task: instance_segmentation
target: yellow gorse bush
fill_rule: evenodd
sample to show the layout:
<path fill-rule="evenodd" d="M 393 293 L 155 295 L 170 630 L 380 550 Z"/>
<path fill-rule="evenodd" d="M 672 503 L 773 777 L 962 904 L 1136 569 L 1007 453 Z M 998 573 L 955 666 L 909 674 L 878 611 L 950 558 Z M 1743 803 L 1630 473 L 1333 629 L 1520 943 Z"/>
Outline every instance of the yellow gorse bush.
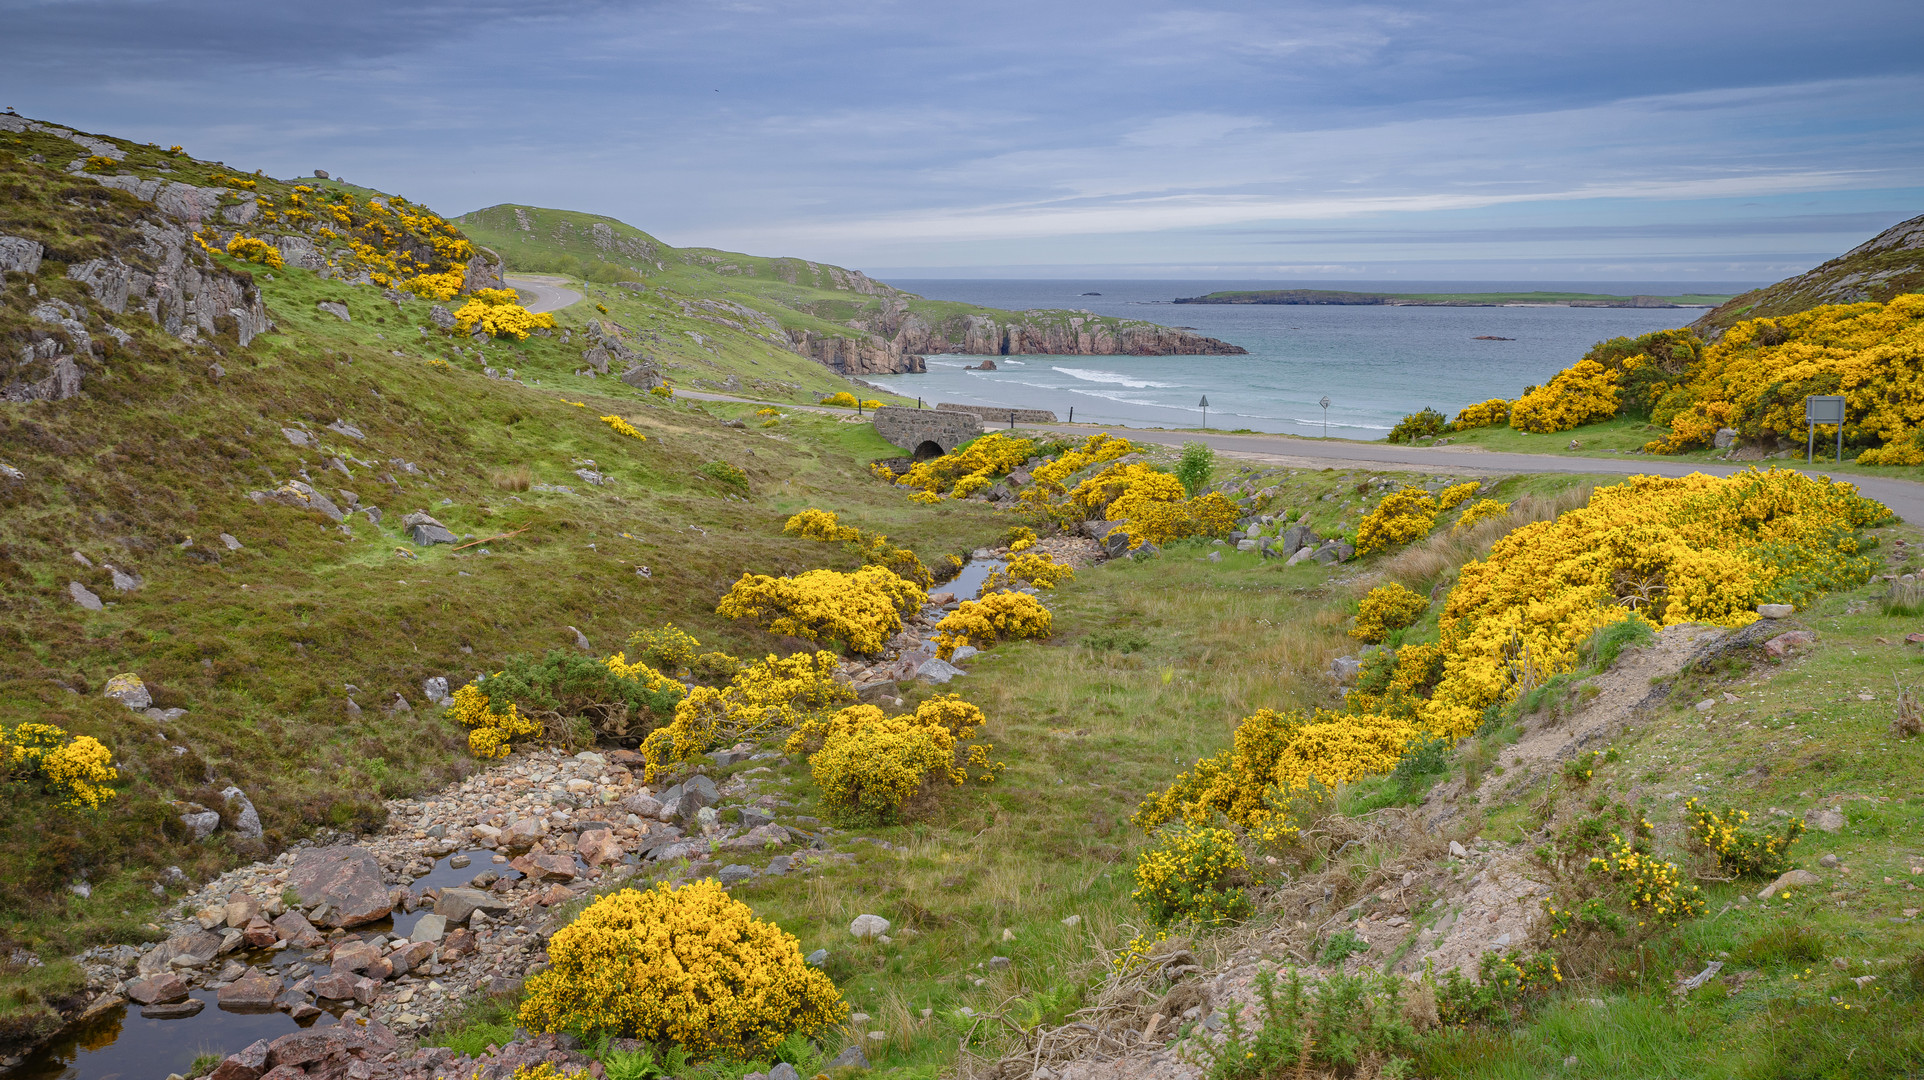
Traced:
<path fill-rule="evenodd" d="M 1407 627 L 1419 619 L 1429 606 L 1428 599 L 1402 585 L 1392 582 L 1373 589 L 1361 600 L 1355 626 L 1349 632 L 1350 636 L 1369 643 L 1381 642 L 1390 632 Z"/>
<path fill-rule="evenodd" d="M 1133 445 L 1125 439 L 1112 436 L 1107 433 L 1098 433 L 1085 439 L 1081 446 L 1064 452 L 1054 460 L 1040 465 L 1030 473 L 1037 483 L 1061 488 L 1068 478 L 1087 467 L 1115 460 L 1136 451 Z"/>
<path fill-rule="evenodd" d="M 1924 422 L 1924 294 L 1904 294 L 1886 303 L 1828 305 L 1776 319 L 1746 321 L 1730 329 L 1655 407 L 1652 421 L 1672 428 L 1672 435 L 1645 447 L 1656 452 L 1674 452 L 1707 445 L 1719 427 L 1734 427 L 1744 439 L 1793 438 L 1804 431 L 1803 400 L 1806 395 L 1840 395 L 1846 398 L 1845 440 L 1855 444 L 1881 444 L 1891 451 L 1873 456 L 1873 463 L 1909 464 L 1915 449 L 1904 449 Z"/>
<path fill-rule="evenodd" d="M 462 335 L 471 334 L 477 329 L 494 336 L 502 336 L 525 340 L 534 329 L 553 329 L 556 324 L 552 315 L 532 313 L 519 304 L 518 295 L 513 289 L 481 289 L 473 293 L 468 302 L 454 312 L 455 331 Z"/>
<path fill-rule="evenodd" d="M 1494 398 L 1481 403 L 1469 406 L 1460 411 L 1448 427 L 1452 431 L 1462 431 L 1485 427 L 1506 425 L 1509 421 L 1510 403 L 1502 398 Z"/>
<path fill-rule="evenodd" d="M 1811 478 L 1793 470 L 1750 470 L 1725 479 L 1696 474 L 1678 479 L 1644 476 L 1594 491 L 1589 505 L 1549 521 L 1526 524 L 1496 542 L 1487 558 L 1465 564 L 1440 616 L 1445 672 L 1423 714 L 1423 725 L 1436 734 L 1460 736 L 1476 728 L 1487 706 L 1514 697 L 1524 665 L 1539 680 L 1573 668 L 1578 646 L 1599 627 L 1637 616 L 1661 627 L 1696 621 L 1735 628 L 1755 620 L 1756 603 L 1800 598 L 1862 583 L 1874 568 L 1853 532 L 1889 516 L 1884 506 L 1858 495 L 1853 485 Z"/>
<path fill-rule="evenodd" d="M 824 398 L 820 401 L 820 405 L 848 408 L 857 408 L 858 400 L 855 395 L 847 391 L 842 391 Z"/>
<path fill-rule="evenodd" d="M 1451 528 L 1451 535 L 1456 536 L 1466 531 L 1482 520 L 1508 514 L 1509 504 L 1490 499 L 1480 499 L 1466 507 L 1458 516 Z"/>
<path fill-rule="evenodd" d="M 1538 433 L 1551 433 L 1614 417 L 1620 404 L 1618 388 L 1619 374 L 1594 360 L 1586 358 L 1557 374 L 1548 385 L 1531 389 L 1516 401 L 1511 411 L 1510 426 L 1515 430 Z"/>
<path fill-rule="evenodd" d="M 1388 495 L 1358 526 L 1356 553 L 1362 555 L 1404 545 L 1429 535 L 1439 509 L 1437 498 L 1421 488 L 1405 488 Z"/>
<path fill-rule="evenodd" d="M 1034 595 L 1017 592 L 993 592 L 971 601 L 965 601 L 936 624 L 935 640 L 940 658 L 949 659 L 957 648 L 966 645 L 985 650 L 1000 641 L 1024 638 L 1047 638 L 1052 632 L 1052 614 Z"/>
<path fill-rule="evenodd" d="M 1019 552 L 1034 546 L 1038 539 L 1034 530 L 1026 526 L 1018 526 L 1011 530 L 1008 545 L 1011 552 Z"/>
<path fill-rule="evenodd" d="M 1030 439 L 1014 437 L 999 433 L 990 433 L 940 457 L 917 463 L 894 481 L 898 484 L 931 493 L 950 491 L 958 498 L 993 485 L 994 478 L 1019 467 L 1035 454 L 1035 443 Z"/>
<path fill-rule="evenodd" d="M 1438 495 L 1439 511 L 1448 511 L 1463 503 L 1474 496 L 1481 487 L 1478 481 L 1467 481 L 1459 484 L 1447 486 Z"/>
<path fill-rule="evenodd" d="M 94 809 L 118 795 L 109 785 L 119 779 L 107 747 L 91 736 L 73 736 L 56 725 L 28 721 L 9 729 L 0 725 L 0 779 L 15 781 L 37 781 L 65 807 Z"/>
<path fill-rule="evenodd" d="M 505 712 L 494 711 L 489 697 L 471 683 L 455 690 L 448 707 L 448 715 L 471 730 L 469 736 L 470 751 L 478 758 L 491 759 L 508 757 L 515 739 L 527 739 L 542 733 L 542 722 L 523 716 L 513 702 L 509 702 Z"/>
<path fill-rule="evenodd" d="M 885 568 L 924 590 L 933 585 L 933 576 L 912 550 L 891 545 L 886 535 L 842 525 L 834 513 L 811 508 L 792 515 L 784 525 L 784 533 L 825 542 L 843 542 L 851 545 L 866 564 Z"/>
<path fill-rule="evenodd" d="M 1121 520 L 1129 516 L 1127 508 L 1150 502 L 1182 502 L 1187 496 L 1180 482 L 1173 476 L 1142 462 L 1112 464 L 1082 481 L 1069 495 L 1069 499 L 1088 512 L 1099 512 L 1107 509 L 1106 520 Z M 1126 497 L 1133 497 L 1122 512 L 1115 512 L 1115 504 Z"/>
<path fill-rule="evenodd" d="M 650 733 L 640 747 L 649 781 L 673 766 L 715 749 L 804 723 L 809 717 L 853 700 L 853 690 L 836 678 L 840 667 L 834 654 L 820 651 L 782 657 L 770 656 L 737 672 L 726 687 L 695 686 L 677 705 L 672 722 Z"/>
<path fill-rule="evenodd" d="M 1051 555 L 1044 553 L 1029 553 L 1012 556 L 1004 566 L 992 572 L 985 580 L 981 592 L 986 593 L 1016 588 L 1017 583 L 1026 582 L 1040 589 L 1051 590 L 1061 583 L 1073 579 L 1076 571 L 1070 566 L 1056 563 Z"/>
<path fill-rule="evenodd" d="M 855 705 L 821 719 L 805 722 L 790 737 L 784 749 L 790 754 L 810 750 L 810 772 L 823 793 L 823 805 L 840 820 L 887 822 L 897 818 L 903 806 L 929 782 L 967 783 L 973 766 L 978 782 L 992 781 L 1004 766 L 989 760 L 993 745 L 979 742 L 964 749 L 960 744 L 974 737 L 986 721 L 979 708 L 950 693 L 921 702 L 914 713 L 888 718 L 875 705 Z"/>
<path fill-rule="evenodd" d="M 1160 927 L 1186 922 L 1204 926 L 1217 925 L 1245 917 L 1252 908 L 1242 886 L 1249 880 L 1247 859 L 1232 831 L 1186 820 L 1172 824 L 1159 831 L 1156 844 L 1140 852 L 1135 869 L 1132 897 L 1153 924 Z"/>
<path fill-rule="evenodd" d="M 1278 712 L 1264 709 L 1243 720 L 1236 728 L 1232 749 L 1198 761 L 1161 792 L 1150 793 L 1131 820 L 1148 831 L 1174 821 L 1209 822 L 1219 815 L 1268 843 L 1284 840 L 1298 827 L 1285 819 L 1289 802 L 1361 777 L 1389 772 L 1417 733 L 1410 721 L 1388 716 L 1342 713 L 1327 710 Z"/>
<path fill-rule="evenodd" d="M 1701 891 L 1696 885 L 1684 882 L 1681 871 L 1675 864 L 1658 858 L 1614 833 L 1605 855 L 1591 858 L 1590 870 L 1615 883 L 1632 913 L 1644 915 L 1645 919 L 1673 925 L 1703 912 L 1705 905 Z"/>
<path fill-rule="evenodd" d="M 1750 815 L 1742 810 L 1718 812 L 1691 798 L 1683 806 L 1689 847 L 1714 857 L 1721 871 L 1735 877 L 1752 876 L 1765 877 L 1779 875 L 1790 868 L 1788 852 L 1805 830 L 1804 822 L 1794 818 L 1784 822 L 1781 833 L 1770 829 L 1755 830 L 1746 828 Z"/>
<path fill-rule="evenodd" d="M 790 578 L 744 573 L 718 605 L 716 612 L 727 617 L 751 620 L 773 633 L 788 635 L 815 643 L 838 642 L 854 653 L 875 655 L 902 627 L 902 619 L 926 602 L 926 592 L 887 568 L 870 565 L 847 574 L 825 569 L 812 570 Z"/>
<path fill-rule="evenodd" d="M 615 433 L 642 441 L 646 441 L 646 436 L 622 417 L 618 415 L 599 416 L 600 421 L 607 424 Z"/>
<path fill-rule="evenodd" d="M 278 249 L 265 241 L 254 237 L 237 236 L 227 244 L 225 250 L 230 256 L 264 265 L 271 269 L 282 269 L 285 263 Z"/>
<path fill-rule="evenodd" d="M 862 530 L 839 524 L 837 515 L 832 512 L 811 508 L 791 516 L 784 525 L 783 533 L 826 542 L 852 542 L 860 539 Z"/>
<path fill-rule="evenodd" d="M 755 914 L 710 878 L 677 887 L 664 882 L 647 891 L 624 889 L 597 900 L 549 940 L 547 968 L 529 979 L 519 1022 L 537 1031 L 581 1030 L 679 1046 L 698 1059 L 720 1054 L 745 1060 L 764 1053 L 794 1032 L 812 1037 L 845 1020 L 849 1010 L 829 976 L 804 963 L 796 938 Z"/>

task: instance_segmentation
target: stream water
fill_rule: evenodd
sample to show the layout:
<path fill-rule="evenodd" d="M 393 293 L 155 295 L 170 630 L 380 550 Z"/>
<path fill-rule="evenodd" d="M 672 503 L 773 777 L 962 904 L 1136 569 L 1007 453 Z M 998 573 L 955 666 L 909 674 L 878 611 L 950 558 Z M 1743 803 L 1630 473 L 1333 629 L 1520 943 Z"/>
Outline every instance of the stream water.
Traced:
<path fill-rule="evenodd" d="M 85 1024 L 72 1026 L 0 1076 L 0 1080 L 157 1080 L 171 1073 L 184 1073 L 195 1057 L 203 1053 L 230 1054 L 260 1039 L 273 1039 L 336 1017 L 354 1003 L 316 1000 L 324 1015 L 299 1023 L 281 1010 L 239 1009 L 218 1005 L 215 989 L 196 989 L 189 996 L 205 1005 L 193 1016 L 168 1019 L 142 1017 L 141 1007 L 132 1003 L 109 1010 Z M 478 849 L 453 853 L 436 861 L 432 870 L 409 885 L 416 897 L 429 889 L 464 886 L 489 869 L 504 879 L 518 879 L 523 875 L 493 860 L 495 852 Z M 245 950 L 217 958 L 217 965 L 232 959 L 286 978 L 290 967 L 306 963 L 315 978 L 329 973 L 327 958 L 334 941 L 314 950 Z M 350 937 L 368 938 L 377 935 L 410 935 L 419 921 L 433 909 L 430 903 L 348 931 Z M 470 864 L 456 869 L 450 863 L 458 856 L 466 855 Z"/>

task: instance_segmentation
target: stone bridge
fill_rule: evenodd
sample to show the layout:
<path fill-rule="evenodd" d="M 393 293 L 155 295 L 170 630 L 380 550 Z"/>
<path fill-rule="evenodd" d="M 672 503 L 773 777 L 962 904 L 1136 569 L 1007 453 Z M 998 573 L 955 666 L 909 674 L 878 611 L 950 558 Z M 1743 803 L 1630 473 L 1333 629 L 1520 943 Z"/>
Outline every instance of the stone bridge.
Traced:
<path fill-rule="evenodd" d="M 924 460 L 942 455 L 977 437 L 981 431 L 981 418 L 969 413 L 939 409 L 918 409 L 896 406 L 885 406 L 875 410 L 873 424 L 877 433 L 886 440 L 910 452 L 916 460 Z"/>

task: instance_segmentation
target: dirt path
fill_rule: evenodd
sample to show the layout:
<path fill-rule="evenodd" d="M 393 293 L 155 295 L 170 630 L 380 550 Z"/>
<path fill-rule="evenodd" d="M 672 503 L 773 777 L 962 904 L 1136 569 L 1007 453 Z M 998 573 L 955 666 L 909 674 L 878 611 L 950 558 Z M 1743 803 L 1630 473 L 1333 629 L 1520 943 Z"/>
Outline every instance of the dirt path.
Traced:
<path fill-rule="evenodd" d="M 520 294 L 523 306 L 532 313 L 547 313 L 563 309 L 581 301 L 584 294 L 564 286 L 565 278 L 542 275 L 508 275 L 504 281 Z"/>

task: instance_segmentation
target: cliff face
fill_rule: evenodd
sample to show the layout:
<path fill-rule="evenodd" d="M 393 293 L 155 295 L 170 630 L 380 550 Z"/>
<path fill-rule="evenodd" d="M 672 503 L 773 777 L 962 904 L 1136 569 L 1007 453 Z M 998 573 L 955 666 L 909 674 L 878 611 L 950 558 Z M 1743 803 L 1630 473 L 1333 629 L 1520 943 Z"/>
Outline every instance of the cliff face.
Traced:
<path fill-rule="evenodd" d="M 850 326 L 884 338 L 897 353 L 924 355 L 935 353 L 977 355 L 1243 355 L 1246 349 L 1181 328 L 1060 311 L 959 315 L 933 323 L 909 307 L 907 299 L 899 299 L 874 314 L 848 321 Z"/>
<path fill-rule="evenodd" d="M 1924 291 L 1924 215 L 1898 224 L 1839 257 L 1792 278 L 1738 296 L 1704 315 L 1689 327 L 1711 342 L 1739 321 L 1793 314 L 1823 305 L 1870 301 L 1885 302 L 1900 294 Z"/>

